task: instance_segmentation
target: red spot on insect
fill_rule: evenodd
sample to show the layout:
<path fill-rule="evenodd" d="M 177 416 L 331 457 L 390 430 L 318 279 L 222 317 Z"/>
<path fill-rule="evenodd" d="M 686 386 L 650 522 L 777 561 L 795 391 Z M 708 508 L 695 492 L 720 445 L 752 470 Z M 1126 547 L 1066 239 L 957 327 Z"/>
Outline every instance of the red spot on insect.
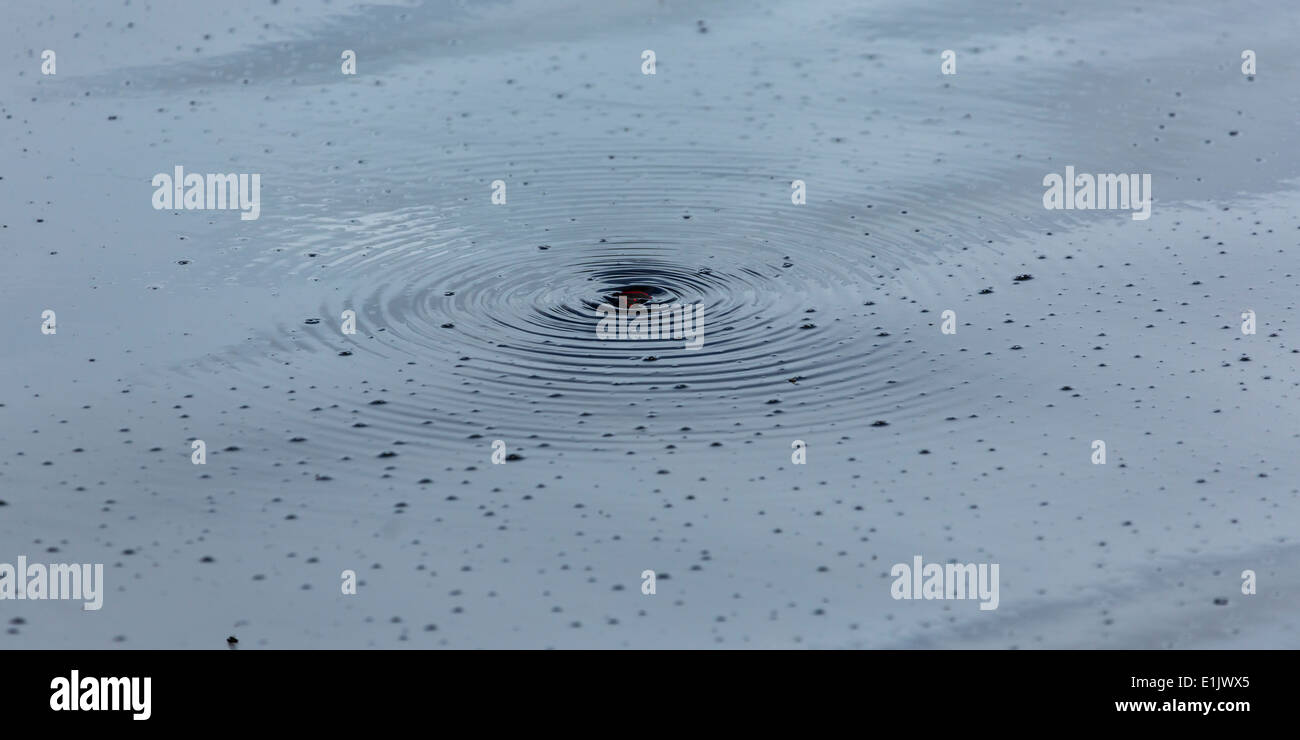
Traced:
<path fill-rule="evenodd" d="M 626 297 L 629 304 L 634 304 L 648 302 L 651 297 L 649 293 L 643 290 L 635 289 L 628 289 L 619 294 L 622 297 Z"/>

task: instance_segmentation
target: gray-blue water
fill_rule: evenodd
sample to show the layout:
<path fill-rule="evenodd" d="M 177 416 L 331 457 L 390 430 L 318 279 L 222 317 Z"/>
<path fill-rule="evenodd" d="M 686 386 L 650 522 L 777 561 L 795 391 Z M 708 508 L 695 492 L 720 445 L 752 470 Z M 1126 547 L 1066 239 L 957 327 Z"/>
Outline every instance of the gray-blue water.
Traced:
<path fill-rule="evenodd" d="M 1297 285 L 1297 13 L 1285 3 L 848 1 L 725 2 L 240 3 L 209 7 L 55 3 L 5 7 L 0 32 L 0 561 L 105 563 L 106 594 L 98 612 L 69 601 L 0 600 L 0 647 L 223 647 L 229 634 L 254 647 L 1298 647 L 1297 347 L 1289 338 Z M 705 342 L 598 340 L 594 307 L 630 288 L 705 308 Z M 1070 165 L 1089 173 L 1151 173 L 1155 198 L 1148 221 L 1121 210 L 1045 211 L 1043 177 Z M 152 177 L 179 165 L 197 173 L 261 173 L 261 215 L 152 208 Z M 1000 602 L 892 599 L 890 567 L 919 555 L 928 562 L 1000 564 Z M 57 52 L 57 74 L 41 74 L 42 50 Z M 356 51 L 356 75 L 341 74 L 342 50 Z M 1244 49 L 1257 53 L 1257 74 L 1241 73 Z M 342 571 L 357 573 L 357 594 L 342 594 Z M 40 332 L 44 310 L 57 312 L 57 333 Z M 207 464 L 191 464 L 194 439 L 205 441 Z M 1255 311 L 1258 333 L 1242 334 L 1242 312 Z M 1257 593 L 1242 594 L 1243 570 L 1257 573 Z M 658 573 L 655 594 L 642 593 L 642 571 Z M 655 51 L 656 74 L 642 74 L 642 51 Z M 956 74 L 941 74 L 943 51 L 955 51 Z M 1106 442 L 1106 464 L 1093 464 L 1093 440 Z M 792 203 L 792 181 L 804 181 L 807 203 Z M 345 310 L 356 312 L 356 334 L 340 331 Z M 946 310 L 956 312 L 956 334 L 940 331 Z M 493 465 L 495 439 L 512 457 Z"/>

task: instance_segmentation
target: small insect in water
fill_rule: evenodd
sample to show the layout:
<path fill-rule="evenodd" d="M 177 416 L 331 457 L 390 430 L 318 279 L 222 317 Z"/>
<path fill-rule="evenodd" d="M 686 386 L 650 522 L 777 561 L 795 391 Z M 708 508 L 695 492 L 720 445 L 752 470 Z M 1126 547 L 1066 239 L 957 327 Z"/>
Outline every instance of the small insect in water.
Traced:
<path fill-rule="evenodd" d="M 621 292 L 618 296 L 626 297 L 629 305 L 649 302 L 651 298 L 650 292 L 647 289 L 639 287 L 629 287 Z"/>

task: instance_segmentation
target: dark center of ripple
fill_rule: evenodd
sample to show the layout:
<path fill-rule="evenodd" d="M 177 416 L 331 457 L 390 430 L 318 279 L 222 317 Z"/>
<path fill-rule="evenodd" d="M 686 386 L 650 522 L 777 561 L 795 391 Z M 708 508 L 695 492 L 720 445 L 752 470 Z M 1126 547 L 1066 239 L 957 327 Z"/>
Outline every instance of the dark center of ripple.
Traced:
<path fill-rule="evenodd" d="M 594 310 L 598 306 L 604 304 L 618 307 L 621 299 L 628 305 L 668 303 L 674 302 L 677 298 L 676 294 L 666 289 L 644 284 L 637 284 L 611 288 L 602 291 L 603 297 L 598 299 L 587 299 L 582 302 L 589 308 Z"/>

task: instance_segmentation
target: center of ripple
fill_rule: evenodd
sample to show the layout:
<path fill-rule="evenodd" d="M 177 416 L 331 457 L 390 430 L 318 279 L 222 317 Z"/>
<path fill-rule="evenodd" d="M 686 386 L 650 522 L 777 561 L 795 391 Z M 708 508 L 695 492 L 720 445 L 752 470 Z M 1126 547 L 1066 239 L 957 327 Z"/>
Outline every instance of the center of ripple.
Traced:
<path fill-rule="evenodd" d="M 596 300 L 587 299 L 583 302 L 587 307 L 594 310 L 599 305 L 619 306 L 622 299 L 629 306 L 647 304 L 671 303 L 677 300 L 677 296 L 669 290 L 645 284 L 638 284 L 611 288 L 602 291 L 603 298 Z"/>

